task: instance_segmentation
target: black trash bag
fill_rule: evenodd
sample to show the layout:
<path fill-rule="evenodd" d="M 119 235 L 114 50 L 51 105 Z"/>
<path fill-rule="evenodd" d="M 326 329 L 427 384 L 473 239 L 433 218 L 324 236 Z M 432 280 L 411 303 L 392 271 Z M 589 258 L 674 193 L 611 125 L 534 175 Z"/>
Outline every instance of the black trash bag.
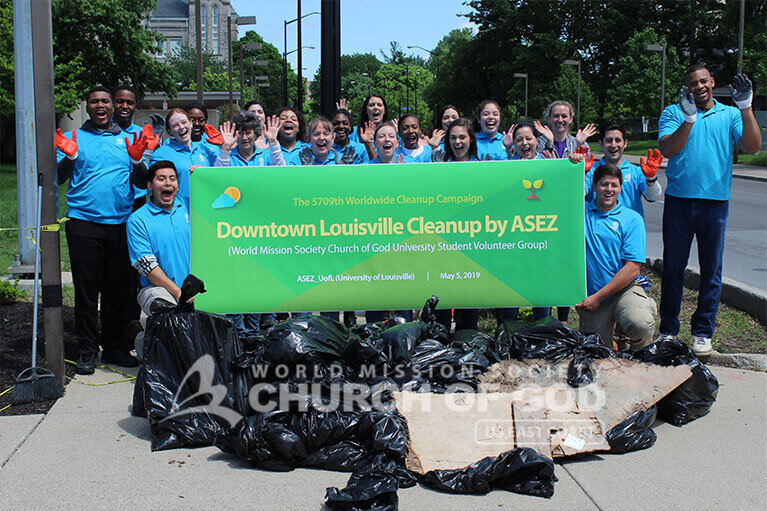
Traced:
<path fill-rule="evenodd" d="M 657 438 L 656 434 L 652 429 L 657 413 L 657 408 L 654 406 L 647 410 L 640 410 L 635 412 L 619 424 L 610 429 L 605 436 L 610 446 L 610 453 L 615 454 L 619 454 L 648 448 L 654 445 Z"/>
<path fill-rule="evenodd" d="M 274 326 L 268 333 L 264 349 L 264 361 L 274 364 L 297 365 L 301 364 L 312 365 L 339 360 L 349 341 L 349 331 L 342 323 L 325 317 L 312 315 L 302 315 Z"/>
<path fill-rule="evenodd" d="M 499 333 L 499 344 L 509 343 L 509 355 L 517 360 L 536 359 L 542 359 L 552 362 L 557 362 L 567 358 L 572 358 L 568 368 L 567 383 L 575 388 L 593 383 L 593 374 L 589 366 L 593 360 L 614 357 L 615 353 L 603 344 L 597 334 L 587 335 L 569 328 L 558 321 L 551 321 L 549 324 L 522 328 L 509 336 L 504 326 Z"/>
<path fill-rule="evenodd" d="M 553 484 L 556 479 L 554 475 L 554 465 L 552 460 L 542 456 L 530 448 L 517 448 L 501 454 L 497 457 L 487 457 L 461 469 L 435 470 L 428 472 L 419 478 L 420 483 L 439 491 L 460 494 L 486 494 L 494 488 L 523 494 L 550 498 L 554 492 Z"/>
<path fill-rule="evenodd" d="M 449 346 L 453 348 L 460 349 L 467 353 L 470 350 L 476 350 L 487 358 L 491 365 L 502 360 L 498 352 L 495 338 L 489 334 L 475 330 L 458 330 L 449 336 Z"/>
<path fill-rule="evenodd" d="M 437 321 L 436 309 L 439 302 L 439 297 L 432 295 L 426 302 L 421 312 L 420 321 L 426 325 L 428 333 L 427 337 L 447 344 L 447 341 L 449 332 L 442 324 Z"/>
<path fill-rule="evenodd" d="M 398 507 L 398 500 L 397 493 L 399 486 L 396 475 L 381 471 L 366 471 L 353 473 L 343 490 L 333 487 L 327 488 L 326 495 L 326 504 L 330 510 L 356 511 L 368 510 L 375 511 L 396 511 Z"/>
<path fill-rule="evenodd" d="M 692 351 L 689 346 L 677 340 L 658 341 L 640 350 L 630 350 L 621 356 L 647 363 L 652 363 L 664 366 L 676 366 L 684 364 L 689 365 L 693 371 L 691 377 L 665 397 L 657 404 L 659 417 L 675 426 L 681 426 L 705 415 L 709 412 L 717 397 L 719 385 L 716 377 L 696 356 Z"/>
<path fill-rule="evenodd" d="M 476 390 L 476 379 L 489 368 L 490 362 L 481 352 L 469 348 L 465 353 L 462 349 L 451 348 L 433 339 L 426 339 L 419 344 L 412 353 L 411 362 L 415 374 L 432 383 L 432 391 L 439 391 L 452 384 L 465 384 Z"/>
<path fill-rule="evenodd" d="M 246 403 L 236 397 L 235 389 L 244 387 L 240 376 L 230 371 L 230 361 L 241 354 L 236 331 L 232 323 L 223 317 L 199 311 L 183 312 L 170 311 L 152 316 L 148 319 L 144 342 L 144 356 L 141 370 L 143 383 L 136 391 L 143 391 L 144 408 L 152 429 L 152 451 L 182 447 L 211 445 L 218 432 L 234 425 L 239 418 Z"/>

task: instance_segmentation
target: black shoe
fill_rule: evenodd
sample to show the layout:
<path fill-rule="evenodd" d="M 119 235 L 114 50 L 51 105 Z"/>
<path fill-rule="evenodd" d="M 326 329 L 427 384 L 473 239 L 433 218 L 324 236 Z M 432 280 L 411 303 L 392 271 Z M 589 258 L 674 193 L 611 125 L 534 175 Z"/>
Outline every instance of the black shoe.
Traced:
<path fill-rule="evenodd" d="M 137 358 L 132 356 L 128 351 L 106 351 L 105 349 L 102 353 L 101 361 L 105 363 L 115 364 L 116 365 L 129 368 L 138 366 L 139 362 Z"/>
<path fill-rule="evenodd" d="M 87 375 L 94 374 L 95 370 L 95 364 L 98 353 L 96 352 L 90 352 L 86 353 L 81 353 L 79 358 L 76 364 L 75 373 L 82 375 Z"/>
<path fill-rule="evenodd" d="M 122 347 L 130 351 L 134 349 L 135 345 L 135 339 L 138 334 L 143 331 L 143 328 L 138 320 L 132 320 L 127 326 L 122 339 L 121 338 L 121 343 Z"/>

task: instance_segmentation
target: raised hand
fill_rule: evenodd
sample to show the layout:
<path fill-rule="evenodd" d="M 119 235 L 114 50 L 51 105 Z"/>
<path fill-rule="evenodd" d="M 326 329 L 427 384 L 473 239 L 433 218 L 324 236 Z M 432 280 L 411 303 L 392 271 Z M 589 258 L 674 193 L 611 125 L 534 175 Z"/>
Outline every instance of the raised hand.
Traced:
<path fill-rule="evenodd" d="M 686 122 L 691 123 L 695 122 L 697 117 L 697 107 L 694 102 L 692 94 L 686 86 L 684 86 L 680 89 L 679 96 L 679 102 Z"/>
<path fill-rule="evenodd" d="M 215 129 L 214 127 L 206 123 L 204 126 L 204 130 L 207 136 L 206 139 L 207 142 L 214 145 L 219 145 L 219 146 L 223 144 L 223 139 L 220 131 Z"/>
<path fill-rule="evenodd" d="M 503 132 L 503 137 L 502 142 L 505 148 L 509 150 L 513 147 L 514 143 L 513 136 L 514 131 L 517 125 L 513 123 L 507 131 Z"/>
<path fill-rule="evenodd" d="M 751 82 L 745 74 L 742 73 L 735 76 L 732 83 L 728 86 L 733 100 L 739 109 L 746 109 L 751 107 L 753 94 L 753 87 Z"/>
<path fill-rule="evenodd" d="M 440 129 L 433 130 L 431 138 L 428 139 L 429 145 L 431 145 L 433 149 L 437 149 L 444 138 L 445 130 Z"/>
<path fill-rule="evenodd" d="M 271 144 L 277 143 L 277 138 L 279 130 L 282 126 L 282 122 L 277 115 L 273 115 L 266 118 L 264 130 L 264 135 L 268 143 Z"/>
<path fill-rule="evenodd" d="M 220 128 L 220 134 L 222 139 L 221 148 L 222 151 L 230 151 L 231 149 L 236 143 L 237 132 L 234 124 L 226 120 Z"/>
<path fill-rule="evenodd" d="M 582 146 L 581 145 L 588 140 L 587 139 L 596 134 L 597 130 L 596 125 L 589 123 L 583 128 L 578 130 L 576 134 L 576 142 L 578 146 Z"/>
<path fill-rule="evenodd" d="M 405 163 L 404 156 L 404 154 L 400 153 L 395 159 L 393 163 L 398 164 L 400 164 Z"/>
<path fill-rule="evenodd" d="M 375 127 L 374 123 L 370 121 L 366 121 L 363 127 L 359 131 L 359 135 L 360 141 L 366 144 L 372 144 L 373 136 L 375 131 Z"/>
<path fill-rule="evenodd" d="M 131 144 L 128 137 L 125 137 L 125 143 L 129 157 L 132 163 L 137 164 L 141 163 L 144 153 L 147 148 L 147 143 L 145 138 L 134 132 L 133 135 L 133 143 Z"/>
<path fill-rule="evenodd" d="M 534 126 L 537 131 L 543 135 L 548 139 L 549 143 L 548 145 L 553 145 L 554 141 L 554 136 L 552 131 L 550 127 L 543 125 L 540 121 L 536 120 L 534 122 Z"/>
<path fill-rule="evenodd" d="M 144 139 L 146 143 L 147 150 L 152 151 L 159 145 L 160 140 L 160 136 L 155 134 L 154 129 L 152 124 L 147 124 L 142 128 L 140 137 Z"/>
<path fill-rule="evenodd" d="M 584 169 L 586 174 L 590 171 L 593 165 L 594 161 L 594 157 L 593 153 L 590 153 L 588 148 L 584 147 L 578 147 L 569 157 L 570 161 L 574 163 L 584 162 Z"/>
<path fill-rule="evenodd" d="M 65 137 L 61 130 L 57 128 L 55 136 L 55 144 L 58 149 L 65 153 L 68 158 L 73 160 L 77 158 L 78 151 L 78 147 L 76 139 L 76 130 L 72 130 L 72 138 L 71 140 Z"/>
<path fill-rule="evenodd" d="M 345 98 L 341 98 L 340 100 L 336 102 L 336 108 L 339 109 L 343 109 L 348 111 L 348 100 Z"/>
<path fill-rule="evenodd" d="M 398 126 L 398 119 L 394 118 L 396 119 L 391 119 L 390 122 L 392 122 L 394 124 L 395 130 L 398 134 L 399 133 Z"/>
<path fill-rule="evenodd" d="M 643 157 L 640 157 L 640 166 L 644 175 L 648 181 L 655 181 L 657 172 L 663 160 L 663 157 L 658 149 L 653 150 L 649 149 L 646 163 Z"/>

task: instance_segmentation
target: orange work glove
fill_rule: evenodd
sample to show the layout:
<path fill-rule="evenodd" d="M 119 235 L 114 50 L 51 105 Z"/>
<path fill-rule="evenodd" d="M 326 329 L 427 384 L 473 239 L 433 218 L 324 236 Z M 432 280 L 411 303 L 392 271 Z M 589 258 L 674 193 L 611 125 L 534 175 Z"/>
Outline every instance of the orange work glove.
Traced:
<path fill-rule="evenodd" d="M 133 144 L 130 143 L 128 137 L 125 137 L 125 141 L 128 154 L 133 164 L 137 164 L 141 163 L 143 156 L 145 149 L 146 151 L 147 145 L 146 141 L 143 137 L 139 137 L 137 133 L 133 133 Z"/>
<path fill-rule="evenodd" d="M 55 144 L 57 148 L 66 154 L 68 158 L 73 160 L 76 159 L 78 151 L 78 146 L 76 140 L 76 130 L 73 130 L 71 140 L 65 137 L 61 130 L 57 128 L 55 136 Z"/>
<path fill-rule="evenodd" d="M 152 152 L 159 144 L 160 140 L 160 135 L 154 135 L 153 127 L 151 124 L 147 124 L 142 128 L 140 137 L 143 138 L 146 144 L 146 148 Z"/>
<path fill-rule="evenodd" d="M 643 157 L 640 157 L 640 166 L 644 175 L 649 181 L 655 181 L 657 172 L 663 160 L 663 157 L 658 149 L 653 150 L 649 149 L 646 163 Z"/>
<path fill-rule="evenodd" d="M 584 162 L 585 174 L 588 174 L 592 167 L 594 162 L 594 157 L 593 153 L 590 153 L 588 148 L 581 146 L 576 149 L 575 152 L 577 154 L 581 154 L 585 155 Z"/>
<path fill-rule="evenodd" d="M 206 123 L 204 125 L 204 129 L 207 136 L 206 141 L 214 145 L 219 145 L 219 146 L 223 144 L 223 138 L 219 130 L 210 125 Z"/>

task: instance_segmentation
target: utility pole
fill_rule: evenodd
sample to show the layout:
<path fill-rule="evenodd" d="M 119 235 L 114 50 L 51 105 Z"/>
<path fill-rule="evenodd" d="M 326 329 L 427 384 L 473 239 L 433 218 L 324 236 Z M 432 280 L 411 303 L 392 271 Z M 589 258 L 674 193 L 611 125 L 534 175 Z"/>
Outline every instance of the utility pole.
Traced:
<path fill-rule="evenodd" d="M 297 110 L 303 112 L 304 92 L 304 87 L 302 73 L 302 29 L 301 0 L 297 0 L 297 47 L 298 51 L 297 56 L 297 99 L 296 106 Z"/>
<path fill-rule="evenodd" d="M 198 104 L 203 104 L 203 81 L 202 58 L 202 39 L 201 30 L 202 26 L 201 15 L 201 0 L 197 0 L 195 3 L 195 15 L 196 33 L 195 37 L 196 41 L 196 74 L 197 96 L 197 100 Z"/>
<path fill-rule="evenodd" d="M 37 142 L 37 160 L 38 172 L 43 173 L 43 186 L 42 225 L 57 223 L 57 207 L 56 164 L 54 138 L 55 122 L 51 5 L 50 0 L 36 0 L 31 3 L 32 39 L 35 109 L 35 127 Z M 61 271 L 59 231 L 46 231 L 41 233 L 40 239 L 42 262 L 42 299 L 44 324 L 45 356 L 48 367 L 64 385 L 65 379 L 62 307 Z"/>
<path fill-rule="evenodd" d="M 739 46 L 738 57 L 737 72 L 742 74 L 743 47 L 744 45 L 744 30 L 745 8 L 745 0 L 740 0 L 740 7 L 739 34 Z"/>
<path fill-rule="evenodd" d="M 324 116 L 329 116 L 335 108 L 335 103 L 340 96 L 341 84 L 341 75 L 340 64 L 341 46 L 340 33 L 341 29 L 340 18 L 341 0 L 321 0 L 321 64 L 320 68 L 321 78 L 321 92 L 320 96 L 321 112 Z"/>

